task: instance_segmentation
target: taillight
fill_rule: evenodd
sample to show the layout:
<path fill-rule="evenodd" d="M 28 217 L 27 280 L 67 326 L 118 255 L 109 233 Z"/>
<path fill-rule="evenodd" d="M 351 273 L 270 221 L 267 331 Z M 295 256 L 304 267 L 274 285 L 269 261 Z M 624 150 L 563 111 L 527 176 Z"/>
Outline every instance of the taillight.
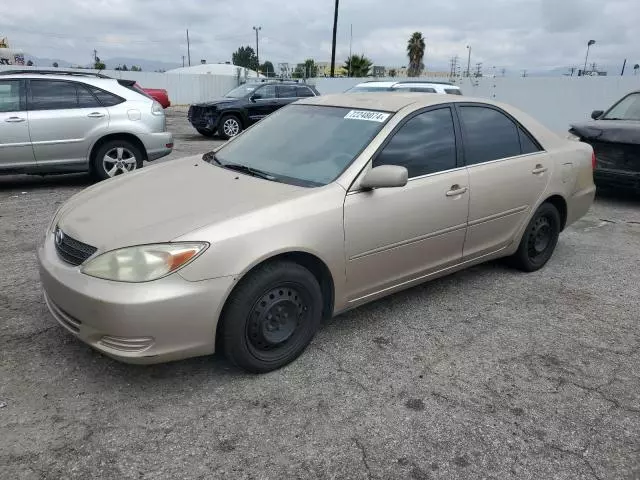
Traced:
<path fill-rule="evenodd" d="M 596 155 L 594 150 L 592 153 L 592 169 L 595 170 L 597 165 Z"/>

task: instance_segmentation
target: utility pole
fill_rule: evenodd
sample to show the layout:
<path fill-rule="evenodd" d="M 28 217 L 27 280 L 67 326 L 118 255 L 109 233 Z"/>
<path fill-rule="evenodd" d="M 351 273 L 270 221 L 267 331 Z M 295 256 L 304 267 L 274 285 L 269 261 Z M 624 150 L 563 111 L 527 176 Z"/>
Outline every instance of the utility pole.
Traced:
<path fill-rule="evenodd" d="M 185 67 L 185 57 L 186 56 L 182 55 L 182 67 Z"/>
<path fill-rule="evenodd" d="M 467 45 L 468 53 L 467 73 L 467 77 L 470 77 L 470 68 L 471 50 L 472 52 L 471 46 Z"/>
<path fill-rule="evenodd" d="M 621 72 L 621 76 L 624 76 L 625 69 L 627 60 L 625 57 L 623 64 Z"/>
<path fill-rule="evenodd" d="M 188 54 L 188 66 L 191 66 L 190 48 L 189 33 L 188 28 L 186 31 L 187 40 Z"/>
<path fill-rule="evenodd" d="M 256 71 L 258 74 L 260 66 L 259 57 L 259 31 L 260 31 L 262 27 L 261 26 L 255 27 L 257 26 L 253 26 L 253 30 L 255 30 L 256 38 L 256 56 L 258 67 L 257 65 Z"/>
<path fill-rule="evenodd" d="M 352 49 L 353 27 L 352 23 L 350 26 L 350 37 L 349 56 L 349 69 L 348 76 L 351 77 L 351 65 Z"/>
<path fill-rule="evenodd" d="M 527 77 L 527 70 L 525 70 L 527 69 L 523 70 L 522 77 Z"/>
<path fill-rule="evenodd" d="M 594 40 L 589 40 L 587 45 L 587 49 L 585 59 L 583 71 L 583 76 L 586 72 L 587 64 L 589 52 L 590 47 L 596 43 L 596 41 Z"/>
<path fill-rule="evenodd" d="M 94 68 L 97 61 L 97 51 L 95 48 L 93 51 L 94 63 Z"/>
<path fill-rule="evenodd" d="M 333 27 L 332 49 L 331 62 L 330 73 L 330 77 L 335 77 L 335 60 L 336 42 L 338 15 L 339 0 L 335 0 L 334 20 Z"/>
<path fill-rule="evenodd" d="M 476 69 L 475 74 L 474 74 L 476 78 L 481 77 L 482 77 L 482 63 L 480 62 L 478 63 L 476 63 Z"/>

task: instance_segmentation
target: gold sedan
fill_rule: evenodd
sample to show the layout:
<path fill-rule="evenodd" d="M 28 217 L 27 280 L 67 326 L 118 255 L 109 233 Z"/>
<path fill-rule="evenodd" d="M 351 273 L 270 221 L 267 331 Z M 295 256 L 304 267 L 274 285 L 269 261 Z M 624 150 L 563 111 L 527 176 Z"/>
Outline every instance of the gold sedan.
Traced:
<path fill-rule="evenodd" d="M 49 310 L 63 327 L 104 354 L 129 363 L 154 363 L 213 353 L 218 345 L 236 365 L 253 372 L 271 371 L 293 361 L 310 342 L 323 319 L 412 286 L 491 259 L 508 256 L 512 265 L 524 271 L 538 270 L 550 259 L 562 230 L 587 212 L 594 198 L 593 151 L 587 144 L 563 139 L 514 108 L 486 100 L 436 95 L 393 93 L 329 95 L 301 100 L 269 116 L 214 152 L 170 162 L 97 184 L 72 197 L 54 216 L 39 251 L 41 277 Z"/>

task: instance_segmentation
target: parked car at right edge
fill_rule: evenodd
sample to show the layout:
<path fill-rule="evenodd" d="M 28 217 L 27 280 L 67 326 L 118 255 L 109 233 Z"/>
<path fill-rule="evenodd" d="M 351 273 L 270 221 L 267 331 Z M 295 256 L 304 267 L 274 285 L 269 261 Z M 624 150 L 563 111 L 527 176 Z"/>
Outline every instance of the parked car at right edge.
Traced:
<path fill-rule="evenodd" d="M 606 111 L 598 110 L 591 113 L 592 121 L 571 125 L 570 134 L 583 142 L 590 144 L 594 148 L 596 160 L 594 175 L 595 182 L 598 186 L 619 188 L 640 193 L 640 91 L 630 92 Z"/>
<path fill-rule="evenodd" d="M 383 92 L 385 91 L 402 92 L 409 92 L 432 93 L 442 94 L 463 95 L 460 87 L 449 82 L 412 80 L 398 81 L 387 81 L 371 80 L 356 85 L 347 90 L 345 93 Z"/>
<path fill-rule="evenodd" d="M 314 86 L 294 81 L 269 81 L 260 83 L 247 83 L 231 90 L 222 99 L 191 105 L 188 111 L 188 120 L 199 133 L 205 136 L 212 136 L 217 132 L 222 138 L 227 139 L 234 137 L 253 124 L 282 107 L 302 98 L 314 97 L 320 95 Z"/>

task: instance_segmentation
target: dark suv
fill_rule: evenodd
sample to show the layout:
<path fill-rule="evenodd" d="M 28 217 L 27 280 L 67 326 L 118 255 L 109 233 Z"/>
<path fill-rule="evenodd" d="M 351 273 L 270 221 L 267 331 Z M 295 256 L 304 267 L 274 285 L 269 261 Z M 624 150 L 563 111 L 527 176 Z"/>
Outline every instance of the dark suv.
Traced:
<path fill-rule="evenodd" d="M 228 92 L 222 99 L 190 106 L 188 113 L 188 120 L 200 134 L 207 136 L 213 136 L 217 131 L 220 136 L 226 139 L 236 136 L 244 129 L 280 108 L 301 98 L 321 95 L 313 86 L 293 81 L 268 81 L 261 83 L 248 83 L 240 86 Z"/>

